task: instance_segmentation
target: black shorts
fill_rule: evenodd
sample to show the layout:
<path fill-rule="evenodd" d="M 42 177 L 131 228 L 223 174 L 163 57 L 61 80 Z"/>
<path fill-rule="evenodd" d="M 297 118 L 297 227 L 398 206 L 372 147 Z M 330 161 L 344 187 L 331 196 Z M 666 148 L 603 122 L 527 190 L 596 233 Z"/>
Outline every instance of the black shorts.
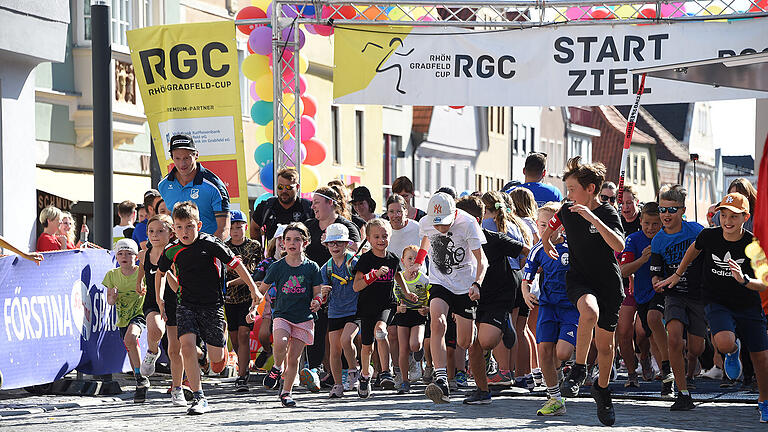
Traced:
<path fill-rule="evenodd" d="M 468 294 L 455 294 L 444 287 L 440 285 L 432 285 L 430 291 L 430 302 L 437 298 L 441 299 L 447 303 L 449 307 L 449 314 L 454 314 L 470 320 L 474 320 L 476 315 L 477 306 L 477 302 L 470 299 Z"/>
<path fill-rule="evenodd" d="M 662 316 L 664 315 L 664 306 L 665 304 L 664 295 L 660 293 L 656 293 L 648 302 L 643 304 L 637 303 L 636 307 L 637 309 L 637 313 L 647 337 L 651 336 L 652 332 L 648 324 L 648 320 L 647 315 L 650 310 L 655 310 L 661 312 Z"/>
<path fill-rule="evenodd" d="M 476 323 L 483 323 L 495 326 L 496 327 L 503 331 L 507 324 L 508 320 L 509 312 L 503 309 L 489 309 L 479 308 L 477 314 Z"/>
<path fill-rule="evenodd" d="M 190 333 L 195 334 L 204 342 L 209 345 L 222 348 L 226 346 L 227 336 L 225 332 L 226 323 L 224 306 L 204 307 L 189 306 L 181 304 L 177 308 L 178 335 L 180 339 L 183 335 Z"/>
<path fill-rule="evenodd" d="M 372 345 L 374 341 L 374 333 L 376 324 L 380 321 L 384 322 L 388 326 L 390 322 L 390 317 L 393 313 L 393 309 L 387 308 L 373 314 L 358 315 L 360 322 L 360 332 L 362 345 Z"/>
<path fill-rule="evenodd" d="M 359 328 L 361 325 L 361 321 L 354 315 L 344 317 L 336 318 L 328 318 L 328 333 L 344 329 L 347 323 L 353 323 Z"/>
<path fill-rule="evenodd" d="M 228 327 L 228 331 L 238 331 L 239 327 L 245 327 L 253 330 L 253 323 L 249 324 L 247 323 L 246 318 L 249 313 L 252 302 L 250 301 L 234 304 L 225 304 L 225 313 Z"/>
<path fill-rule="evenodd" d="M 566 275 L 566 287 L 568 299 L 575 306 L 577 306 L 578 301 L 583 295 L 590 294 L 594 295 L 597 301 L 599 312 L 597 327 L 610 332 L 614 332 L 618 323 L 620 307 L 624 299 L 624 293 L 621 279 L 617 279 L 615 286 L 608 287 L 584 280 L 570 271 Z"/>
<path fill-rule="evenodd" d="M 684 324 L 687 333 L 704 338 L 707 333 L 707 321 L 705 315 L 705 306 L 703 302 L 676 295 L 665 295 L 665 302 L 664 319 L 667 326 L 673 320 L 678 320 Z"/>
<path fill-rule="evenodd" d="M 414 309 L 408 309 L 403 313 L 395 313 L 393 321 L 393 325 L 400 327 L 405 327 L 410 328 L 426 324 L 427 317 L 421 314 L 418 310 Z"/>
<path fill-rule="evenodd" d="M 126 334 L 127 334 L 127 330 L 130 325 L 137 325 L 141 329 L 140 333 L 146 331 L 146 321 L 144 315 L 137 315 L 130 320 L 127 326 L 123 327 L 119 327 L 120 334 L 122 339 L 124 339 Z"/>
<path fill-rule="evenodd" d="M 167 286 L 164 292 L 165 310 L 167 318 L 166 326 L 177 326 L 177 322 L 176 313 L 178 302 L 177 294 Z M 145 318 L 152 312 L 160 313 L 159 307 L 156 302 L 154 292 L 151 293 L 147 292 L 143 306 L 143 311 Z"/>

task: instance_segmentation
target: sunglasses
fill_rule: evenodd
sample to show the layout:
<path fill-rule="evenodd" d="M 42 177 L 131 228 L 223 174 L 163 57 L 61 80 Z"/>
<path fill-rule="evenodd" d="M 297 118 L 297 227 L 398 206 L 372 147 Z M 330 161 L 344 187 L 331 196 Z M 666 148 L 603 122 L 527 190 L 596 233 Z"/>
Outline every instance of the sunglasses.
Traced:
<path fill-rule="evenodd" d="M 606 202 L 610 201 L 611 203 L 615 203 L 616 201 L 616 196 L 610 196 L 602 194 L 601 193 L 600 198 L 602 202 Z"/>
<path fill-rule="evenodd" d="M 297 184 L 289 185 L 284 185 L 278 184 L 277 186 L 277 190 L 289 190 L 287 191 L 294 190 L 297 186 Z"/>
<path fill-rule="evenodd" d="M 662 206 L 658 207 L 659 213 L 666 213 L 675 214 L 681 209 L 685 207 L 660 207 Z"/>

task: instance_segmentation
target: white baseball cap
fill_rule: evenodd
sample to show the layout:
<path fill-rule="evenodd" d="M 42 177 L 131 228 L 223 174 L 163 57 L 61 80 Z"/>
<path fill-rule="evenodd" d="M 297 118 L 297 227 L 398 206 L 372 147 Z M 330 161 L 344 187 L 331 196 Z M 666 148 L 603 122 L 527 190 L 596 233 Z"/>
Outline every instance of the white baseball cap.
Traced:
<path fill-rule="evenodd" d="M 340 223 L 333 223 L 326 228 L 324 241 L 323 239 L 322 243 L 324 244 L 330 242 L 350 242 L 349 236 L 349 232 L 348 228 L 344 225 Z"/>
<path fill-rule="evenodd" d="M 456 213 L 456 208 L 455 201 L 449 194 L 442 192 L 438 192 L 431 197 L 428 205 L 427 214 L 428 221 L 430 221 L 432 225 L 449 225 L 453 223 Z"/>
<path fill-rule="evenodd" d="M 282 237 L 286 227 L 287 227 L 287 224 L 278 224 L 276 228 L 276 230 L 272 238 L 273 239 L 280 237 Z"/>
<path fill-rule="evenodd" d="M 124 238 L 117 241 L 113 249 L 115 253 L 121 251 L 126 250 L 130 252 L 135 255 L 138 255 L 139 252 L 137 243 L 133 239 Z"/>

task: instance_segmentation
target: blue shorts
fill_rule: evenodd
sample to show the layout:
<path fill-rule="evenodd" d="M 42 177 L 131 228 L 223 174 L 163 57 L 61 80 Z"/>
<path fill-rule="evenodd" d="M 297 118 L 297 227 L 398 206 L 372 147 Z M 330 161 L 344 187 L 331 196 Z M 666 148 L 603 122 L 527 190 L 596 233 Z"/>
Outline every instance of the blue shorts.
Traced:
<path fill-rule="evenodd" d="M 543 304 L 539 306 L 536 334 L 537 343 L 548 342 L 555 343 L 559 340 L 563 340 L 570 343 L 575 346 L 579 315 L 578 309 L 571 305 L 566 306 Z"/>
<path fill-rule="evenodd" d="M 759 352 L 768 350 L 768 337 L 766 319 L 766 315 L 759 304 L 744 310 L 737 311 L 716 303 L 710 303 L 705 308 L 705 312 L 712 334 L 714 335 L 722 331 L 728 331 L 734 333 L 741 341 L 743 346 L 750 352 Z"/>

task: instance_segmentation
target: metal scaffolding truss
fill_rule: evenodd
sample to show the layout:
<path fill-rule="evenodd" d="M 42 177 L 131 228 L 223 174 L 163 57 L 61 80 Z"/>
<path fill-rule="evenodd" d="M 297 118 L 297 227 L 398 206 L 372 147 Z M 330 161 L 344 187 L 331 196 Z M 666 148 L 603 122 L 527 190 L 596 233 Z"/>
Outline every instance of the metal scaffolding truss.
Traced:
<path fill-rule="evenodd" d="M 369 0 L 361 2 L 352 2 L 345 0 L 306 1 L 296 0 L 273 0 L 271 17 L 264 19 L 236 20 L 236 24 L 267 24 L 271 26 L 273 37 L 273 59 L 284 59 L 273 62 L 274 122 L 274 175 L 281 168 L 300 165 L 300 121 L 301 113 L 299 80 L 300 72 L 298 32 L 301 24 L 341 27 L 348 26 L 427 26 L 449 33 L 450 28 L 466 28 L 485 31 L 534 28 L 548 26 L 611 24 L 616 25 L 624 24 L 628 25 L 689 22 L 694 21 L 742 19 L 768 17 L 768 0 L 702 0 L 677 2 L 663 1 L 633 3 L 617 0 L 602 1 L 572 0 L 533 1 L 529 0 L 456 0 L 432 1 L 414 0 L 402 3 L 385 0 Z M 311 9 L 315 12 L 311 17 L 302 12 Z"/>

